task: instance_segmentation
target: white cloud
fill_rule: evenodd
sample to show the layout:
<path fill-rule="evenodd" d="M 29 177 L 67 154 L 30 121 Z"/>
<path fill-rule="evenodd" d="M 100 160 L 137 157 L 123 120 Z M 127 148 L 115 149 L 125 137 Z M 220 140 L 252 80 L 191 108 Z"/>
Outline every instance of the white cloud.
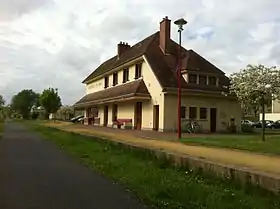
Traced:
<path fill-rule="evenodd" d="M 131 1 L 127 0 L 98 0 L 94 1 L 88 0 L 79 1 L 75 0 L 0 0 L 0 94 L 4 94 L 7 101 L 13 94 L 25 88 L 32 88 L 39 91 L 50 86 L 58 87 L 64 103 L 69 104 L 74 102 L 85 93 L 84 87 L 80 82 L 104 60 L 116 54 L 116 46 L 119 41 L 123 41 L 133 44 L 158 30 L 161 19 L 168 15 L 173 21 L 177 18 L 183 17 L 189 21 L 183 33 L 183 44 L 187 49 L 192 48 L 227 73 L 235 72 L 249 63 L 262 63 L 268 65 L 280 65 L 280 15 L 278 11 L 280 7 L 280 2 L 276 0 L 249 0 L 245 1 L 237 0 L 233 1 L 215 0 L 182 0 L 172 1 L 164 0 L 160 1 L 142 0 Z M 172 38 L 177 41 L 177 33 L 176 26 L 172 25 Z"/>

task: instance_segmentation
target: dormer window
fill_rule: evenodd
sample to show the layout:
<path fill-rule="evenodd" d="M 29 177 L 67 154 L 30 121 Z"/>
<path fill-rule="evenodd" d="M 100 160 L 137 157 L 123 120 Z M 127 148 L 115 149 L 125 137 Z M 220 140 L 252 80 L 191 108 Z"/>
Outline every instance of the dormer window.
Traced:
<path fill-rule="evenodd" d="M 123 72 L 123 83 L 127 83 L 125 82 L 129 81 L 129 69 L 127 68 L 128 69 L 124 69 Z"/>
<path fill-rule="evenodd" d="M 197 84 L 197 75 L 195 74 L 190 74 L 189 73 L 188 78 L 189 83 L 196 84 Z"/>
<path fill-rule="evenodd" d="M 213 76 L 209 76 L 208 80 L 209 78 L 209 83 L 208 81 L 209 85 L 215 85 L 216 87 L 217 83 L 217 78 Z"/>
<path fill-rule="evenodd" d="M 104 79 L 104 88 L 108 88 L 109 86 L 109 77 L 107 75 Z"/>
<path fill-rule="evenodd" d="M 135 65 L 135 79 L 137 79 L 141 77 L 142 77 L 142 63 L 139 63 Z"/>
<path fill-rule="evenodd" d="M 203 75 L 199 75 L 199 84 L 202 85 L 207 85 L 207 77 Z"/>
<path fill-rule="evenodd" d="M 113 75 L 113 86 L 117 85 L 118 83 L 118 74 L 116 71 Z"/>

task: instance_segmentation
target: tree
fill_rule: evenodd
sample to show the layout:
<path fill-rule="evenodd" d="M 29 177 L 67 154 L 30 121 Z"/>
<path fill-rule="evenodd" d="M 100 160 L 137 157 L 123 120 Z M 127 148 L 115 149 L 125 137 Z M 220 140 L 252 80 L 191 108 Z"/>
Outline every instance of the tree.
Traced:
<path fill-rule="evenodd" d="M 45 110 L 46 114 L 46 118 L 48 118 L 50 113 L 54 113 L 60 108 L 62 104 L 61 103 L 61 99 L 58 93 L 57 89 L 51 88 L 44 90 L 40 97 L 40 104 L 42 105 Z"/>
<path fill-rule="evenodd" d="M 2 95 L 0 95 L 0 107 L 3 107 L 5 105 L 5 101 Z"/>
<path fill-rule="evenodd" d="M 11 103 L 11 108 L 20 114 L 21 114 L 24 119 L 30 118 L 29 117 L 30 111 L 32 107 L 33 106 L 37 103 L 38 99 L 38 94 L 33 91 L 34 90 L 29 89 L 25 89 L 13 96 Z"/>
<path fill-rule="evenodd" d="M 0 119 L 4 117 L 4 109 L 5 101 L 2 95 L 0 95 Z"/>
<path fill-rule="evenodd" d="M 274 100 L 279 98 L 280 92 L 280 71 L 274 67 L 266 67 L 263 65 L 246 65 L 248 66 L 237 73 L 233 73 L 230 77 L 231 83 L 230 89 L 231 93 L 235 94 L 243 107 L 251 107 L 255 109 L 262 106 L 262 140 L 265 141 L 265 104 L 267 104 L 269 100 Z"/>

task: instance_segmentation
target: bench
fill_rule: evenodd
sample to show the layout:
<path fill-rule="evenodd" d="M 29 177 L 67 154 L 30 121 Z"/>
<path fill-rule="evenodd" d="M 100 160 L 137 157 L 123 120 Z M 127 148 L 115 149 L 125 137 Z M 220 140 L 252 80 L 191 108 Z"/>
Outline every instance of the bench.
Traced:
<path fill-rule="evenodd" d="M 132 127 L 132 119 L 117 119 L 117 120 L 113 122 L 113 126 L 114 125 L 118 126 L 116 127 L 120 129 L 123 125 L 125 129 L 127 126 L 128 125 Z"/>

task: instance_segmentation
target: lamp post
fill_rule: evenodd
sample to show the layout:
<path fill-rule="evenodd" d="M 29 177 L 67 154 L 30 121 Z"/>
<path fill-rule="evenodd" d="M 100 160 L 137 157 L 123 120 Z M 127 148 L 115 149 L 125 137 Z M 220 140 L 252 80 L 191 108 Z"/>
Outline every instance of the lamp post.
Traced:
<path fill-rule="evenodd" d="M 181 137 L 181 34 L 183 30 L 183 25 L 187 24 L 187 21 L 182 18 L 179 19 L 174 22 L 178 27 L 179 39 L 178 62 L 177 76 L 178 94 L 178 115 L 177 117 L 178 121 L 178 138 L 180 141 Z"/>

